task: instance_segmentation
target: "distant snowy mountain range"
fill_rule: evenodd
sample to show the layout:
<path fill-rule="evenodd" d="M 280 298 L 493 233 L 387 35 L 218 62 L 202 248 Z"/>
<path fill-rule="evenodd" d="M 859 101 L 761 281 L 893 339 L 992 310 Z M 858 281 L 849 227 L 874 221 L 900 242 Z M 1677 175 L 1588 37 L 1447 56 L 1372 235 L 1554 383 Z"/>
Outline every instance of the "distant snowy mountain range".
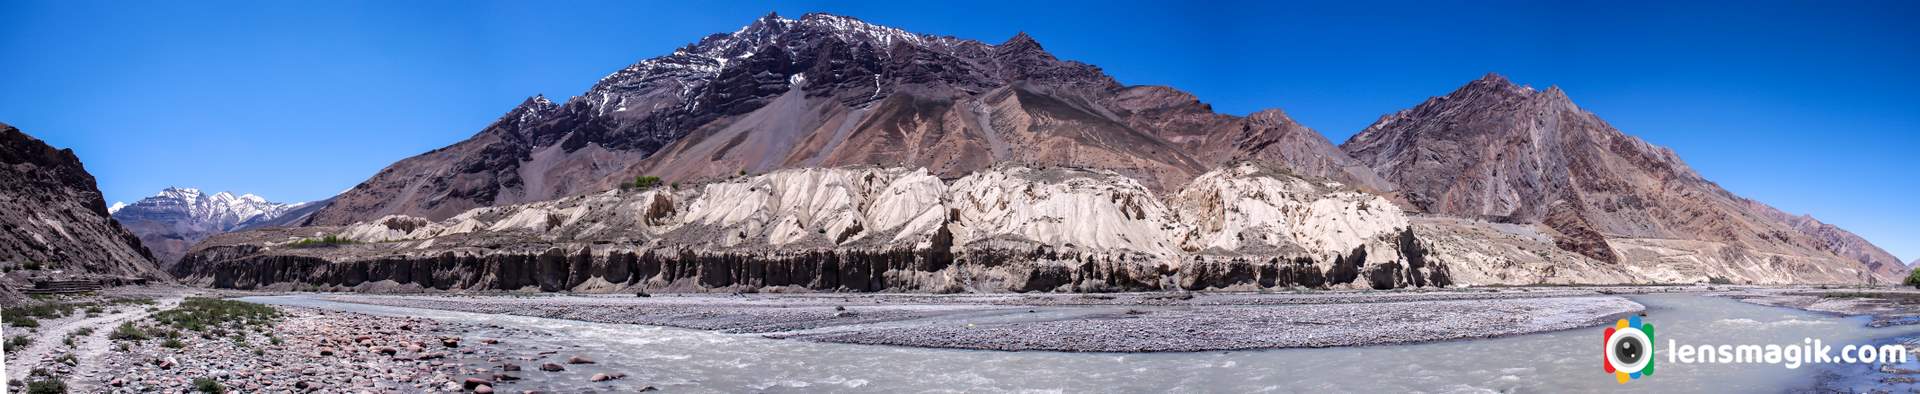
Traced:
<path fill-rule="evenodd" d="M 207 194 L 196 188 L 169 187 L 158 193 L 131 204 L 116 202 L 109 209 L 111 216 L 139 237 L 153 253 L 162 266 L 170 265 L 202 239 L 218 233 L 285 224 L 284 218 L 303 216 L 311 213 L 311 207 L 319 205 L 312 202 L 292 203 L 278 203 L 250 193 L 237 195 L 227 192 Z"/>

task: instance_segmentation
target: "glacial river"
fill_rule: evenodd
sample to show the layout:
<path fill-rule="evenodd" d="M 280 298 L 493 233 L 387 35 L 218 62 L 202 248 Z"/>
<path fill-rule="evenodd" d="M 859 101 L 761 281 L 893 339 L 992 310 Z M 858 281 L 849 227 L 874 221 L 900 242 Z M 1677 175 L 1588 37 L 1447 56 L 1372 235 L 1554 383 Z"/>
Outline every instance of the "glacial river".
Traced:
<path fill-rule="evenodd" d="M 1821 375 L 1857 376 L 1874 366 L 1801 365 L 1797 370 L 1769 364 L 1723 365 L 1668 363 L 1668 339 L 1684 344 L 1796 344 L 1815 337 L 1834 347 L 1920 333 L 1920 327 L 1865 328 L 1865 318 L 1845 318 L 1697 295 L 1648 295 L 1629 297 L 1647 306 L 1648 320 L 1656 325 L 1656 374 L 1621 385 L 1602 369 L 1602 328 L 1598 327 L 1499 338 L 1366 347 L 1136 354 L 972 351 L 803 342 L 683 329 L 339 303 L 306 296 L 247 297 L 245 301 L 522 328 L 538 334 L 474 331 L 467 335 L 596 355 L 602 367 L 631 374 L 624 383 L 656 386 L 668 392 L 1502 392 L 1776 392 L 1810 388 Z M 500 387 L 509 390 L 540 387 L 570 391 L 591 389 L 579 379 L 553 379 Z M 540 380 L 538 372 L 522 374 Z"/>

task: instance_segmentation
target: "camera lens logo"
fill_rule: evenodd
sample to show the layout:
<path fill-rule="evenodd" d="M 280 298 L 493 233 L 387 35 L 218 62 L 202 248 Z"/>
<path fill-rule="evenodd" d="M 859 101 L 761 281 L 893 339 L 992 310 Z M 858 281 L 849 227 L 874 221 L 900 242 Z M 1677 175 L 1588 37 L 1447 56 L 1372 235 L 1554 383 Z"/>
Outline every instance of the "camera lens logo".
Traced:
<path fill-rule="evenodd" d="M 1652 375 L 1654 371 L 1654 328 L 1651 323 L 1643 322 L 1640 316 L 1635 316 L 1628 319 L 1621 319 L 1612 327 L 1606 328 L 1603 352 L 1605 357 L 1604 370 L 1613 375 L 1619 383 L 1624 384 L 1630 380 Z"/>

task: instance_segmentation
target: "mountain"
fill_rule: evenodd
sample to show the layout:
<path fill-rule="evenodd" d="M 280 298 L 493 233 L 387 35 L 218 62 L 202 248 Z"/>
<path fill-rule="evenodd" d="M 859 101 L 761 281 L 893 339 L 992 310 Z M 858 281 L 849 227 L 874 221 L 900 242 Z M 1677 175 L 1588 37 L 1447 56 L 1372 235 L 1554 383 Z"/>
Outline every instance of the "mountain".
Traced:
<path fill-rule="evenodd" d="M 1839 227 L 1818 220 L 1809 215 L 1790 215 L 1768 206 L 1754 202 L 1754 209 L 1772 216 L 1787 223 L 1802 234 L 1811 238 L 1817 247 L 1841 256 L 1866 264 L 1869 270 L 1897 275 L 1899 279 L 1903 279 L 1908 268 L 1897 257 L 1857 235 Z"/>
<path fill-rule="evenodd" d="M 1387 115 L 1338 147 L 1276 108 L 1242 116 L 1220 114 L 1191 94 L 1167 87 L 1124 85 L 1090 65 L 1057 59 L 1024 32 L 998 44 L 918 34 L 825 13 L 794 20 L 771 15 L 610 74 L 586 92 L 557 104 L 540 95 L 528 99 L 467 140 L 396 163 L 320 207 L 296 228 L 266 228 L 215 235 L 193 247 L 170 271 L 188 283 L 228 288 L 400 291 L 443 289 L 621 292 L 633 290 L 1078 291 L 1309 288 L 1396 288 L 1459 284 L 1884 283 L 1900 277 L 1881 251 L 1848 232 L 1733 195 L 1694 172 L 1673 152 L 1627 135 L 1575 105 L 1558 87 L 1537 91 L 1492 74 L 1412 108 Z M 628 183 L 646 174 L 667 180 L 647 187 Z"/>
<path fill-rule="evenodd" d="M 1500 75 L 1490 74 L 1449 94 L 1381 118 L 1340 146 L 1343 150 L 1397 186 L 1400 193 L 1418 211 L 1512 223 L 1534 223 L 1546 226 L 1558 247 L 1604 262 L 1627 265 L 1656 281 L 1687 281 L 1694 272 L 1761 283 L 1898 281 L 1900 273 L 1862 239 L 1817 223 L 1797 225 L 1775 209 L 1730 193 L 1691 170 L 1674 152 L 1625 134 L 1574 104 L 1558 86 L 1539 91 L 1514 84 Z"/>
<path fill-rule="evenodd" d="M 398 214 L 442 220 L 473 208 L 539 201 L 608 189 L 640 175 L 660 176 L 671 182 L 701 181 L 786 168 L 862 165 L 926 167 L 940 178 L 957 179 L 1000 163 L 1108 169 L 1139 180 L 1152 191 L 1169 192 L 1219 164 L 1235 161 L 1268 162 L 1375 191 L 1392 190 L 1392 185 L 1342 154 L 1330 141 L 1274 109 L 1245 117 L 1218 114 L 1189 94 L 1165 87 L 1122 85 L 1095 66 L 1056 58 L 1024 32 L 998 44 L 912 33 L 847 17 L 815 13 L 792 20 L 769 14 L 730 34 L 713 34 L 664 56 L 646 59 L 606 76 L 588 90 L 558 105 L 542 96 L 531 97 L 467 140 L 394 163 L 316 212 L 311 225 L 343 225 Z"/>
<path fill-rule="evenodd" d="M 140 238 L 151 251 L 163 267 L 170 265 L 196 243 L 214 234 L 245 229 L 276 220 L 290 212 L 313 204 L 305 203 L 276 203 L 252 194 L 234 195 L 225 191 L 209 195 L 195 188 L 169 187 L 154 195 L 130 204 L 116 203 L 116 208 L 110 210 L 112 217 Z"/>
<path fill-rule="evenodd" d="M 28 275 L 52 275 L 54 270 L 66 276 L 166 278 L 140 240 L 108 216 L 107 207 L 93 177 L 70 149 L 56 149 L 10 125 L 0 123 L 0 229 L 0 261 L 13 268 L 41 267 L 44 271 L 8 274 L 0 283 L 0 293 L 11 293 L 17 285 L 13 280 Z"/>
<path fill-rule="evenodd" d="M 286 227 L 300 226 L 311 220 L 312 216 L 330 203 L 334 199 L 330 197 L 322 200 L 298 203 L 284 204 L 282 210 L 276 215 L 263 215 L 241 222 L 231 231 L 238 231 L 261 228 Z"/>

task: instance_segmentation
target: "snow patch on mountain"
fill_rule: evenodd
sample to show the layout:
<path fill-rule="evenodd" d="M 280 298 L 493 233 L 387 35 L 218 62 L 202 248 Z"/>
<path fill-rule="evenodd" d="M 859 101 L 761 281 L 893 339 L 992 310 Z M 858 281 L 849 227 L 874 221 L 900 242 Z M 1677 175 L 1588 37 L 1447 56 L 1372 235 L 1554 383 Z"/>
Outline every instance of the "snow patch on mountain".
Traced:
<path fill-rule="evenodd" d="M 227 192 L 208 194 L 196 188 L 169 187 L 152 196 L 144 198 L 132 204 L 117 203 L 110 210 L 111 217 L 120 222 L 143 241 L 163 265 L 170 264 L 199 241 L 215 234 L 249 228 L 259 223 L 273 220 L 304 206 L 305 203 L 290 204 L 273 202 L 263 197 L 249 193 L 237 195 Z"/>

